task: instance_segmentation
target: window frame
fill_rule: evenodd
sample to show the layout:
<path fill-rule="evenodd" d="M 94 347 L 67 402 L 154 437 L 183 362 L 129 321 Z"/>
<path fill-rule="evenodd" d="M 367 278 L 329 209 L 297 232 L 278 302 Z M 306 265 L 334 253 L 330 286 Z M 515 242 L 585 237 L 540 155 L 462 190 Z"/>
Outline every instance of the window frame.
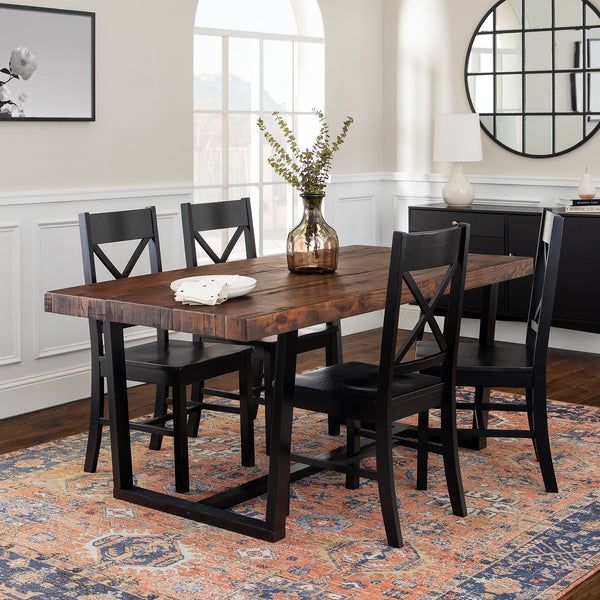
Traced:
<path fill-rule="evenodd" d="M 264 41 L 284 41 L 291 42 L 292 51 L 291 62 L 291 111 L 280 111 L 281 115 L 290 119 L 293 129 L 297 131 L 298 117 L 315 115 L 310 111 L 296 110 L 296 70 L 297 44 L 302 42 L 322 45 L 323 61 L 323 107 L 325 103 L 325 42 L 324 37 L 284 34 L 264 33 L 239 30 L 194 27 L 194 40 L 199 36 L 208 36 L 221 38 L 221 69 L 222 85 L 220 110 L 196 109 L 194 101 L 193 117 L 198 114 L 221 115 L 221 185 L 200 185 L 196 183 L 196 173 L 194 168 L 194 190 L 221 190 L 221 196 L 225 199 L 236 199 L 235 193 L 230 197 L 232 190 L 248 188 L 258 189 L 257 200 L 259 214 L 255 216 L 257 251 L 259 256 L 264 256 L 264 229 L 263 225 L 264 191 L 266 186 L 286 185 L 289 193 L 287 211 L 287 229 L 291 228 L 299 216 L 298 192 L 283 181 L 265 181 L 264 174 L 265 158 L 263 141 L 258 145 L 259 181 L 229 184 L 229 152 L 230 148 L 229 123 L 230 115 L 243 115 L 270 116 L 272 112 L 264 109 Z M 231 38 L 242 38 L 258 40 L 259 46 L 259 101 L 258 110 L 229 110 L 229 42 Z M 227 242 L 228 236 L 227 232 L 223 232 L 223 242 Z"/>

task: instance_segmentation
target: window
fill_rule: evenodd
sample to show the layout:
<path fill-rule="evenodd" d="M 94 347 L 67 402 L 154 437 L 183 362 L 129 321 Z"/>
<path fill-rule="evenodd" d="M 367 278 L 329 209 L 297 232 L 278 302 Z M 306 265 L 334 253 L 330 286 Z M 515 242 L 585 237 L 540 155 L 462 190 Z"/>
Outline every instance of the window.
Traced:
<path fill-rule="evenodd" d="M 268 164 L 270 149 L 264 142 L 256 124 L 257 118 L 262 116 L 273 131 L 272 111 L 279 111 L 294 129 L 301 142 L 306 145 L 312 142 L 318 125 L 311 108 L 324 106 L 324 50 L 322 21 L 316 0 L 200 0 L 196 15 L 194 49 L 194 162 L 195 202 L 207 202 L 249 196 L 252 200 L 254 222 L 259 254 L 271 254 L 284 251 L 287 232 L 299 218 L 298 195 L 275 174 Z M 224 247 L 228 239 L 226 234 L 209 240 L 217 247 Z"/>

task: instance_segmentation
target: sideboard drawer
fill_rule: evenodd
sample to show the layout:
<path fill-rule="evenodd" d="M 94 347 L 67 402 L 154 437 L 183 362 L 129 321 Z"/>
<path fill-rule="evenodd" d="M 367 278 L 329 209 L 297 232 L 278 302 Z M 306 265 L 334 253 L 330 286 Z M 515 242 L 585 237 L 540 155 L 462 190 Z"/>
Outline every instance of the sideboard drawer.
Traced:
<path fill-rule="evenodd" d="M 452 226 L 453 221 L 469 223 L 471 226 L 471 236 L 505 238 L 505 216 L 501 214 L 489 213 L 475 213 L 470 211 L 450 210 L 435 210 L 424 208 L 411 208 L 410 213 L 410 222 L 409 227 L 410 231 L 426 231 L 430 230 L 443 229 Z"/>

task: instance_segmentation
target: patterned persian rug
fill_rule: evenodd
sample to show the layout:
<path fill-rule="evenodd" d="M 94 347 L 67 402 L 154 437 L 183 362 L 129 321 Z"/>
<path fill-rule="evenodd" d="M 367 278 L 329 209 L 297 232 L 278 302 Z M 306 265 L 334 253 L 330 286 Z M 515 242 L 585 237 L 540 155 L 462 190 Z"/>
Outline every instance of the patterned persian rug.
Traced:
<path fill-rule="evenodd" d="M 460 451 L 469 516 L 463 519 L 451 515 L 440 456 L 431 456 L 429 491 L 415 491 L 415 452 L 405 448 L 395 450 L 397 491 L 405 548 L 396 550 L 386 545 L 375 482 L 365 482 L 359 491 L 346 491 L 341 474 L 322 473 L 294 484 L 287 539 L 274 545 L 113 500 L 107 439 L 97 474 L 82 473 L 85 439 L 82 435 L 0 457 L 0 598 L 69 599 L 311 599 L 334 600 L 367 598 L 472 599 L 554 599 L 598 569 L 600 556 L 599 411 L 581 406 L 551 403 L 551 434 L 560 494 L 545 494 L 530 440 L 494 439 L 483 452 Z M 190 441 L 194 495 L 202 496 L 258 474 L 265 468 L 262 420 L 257 421 L 257 468 L 240 468 L 237 418 L 233 415 L 210 413 L 202 421 L 201 437 Z M 160 453 L 147 450 L 145 436 L 134 435 L 134 464 L 140 485 L 173 492 L 171 448 L 168 440 Z M 299 412 L 294 427 L 294 450 L 314 451 L 337 446 L 342 438 L 328 438 L 323 418 Z M 524 415 L 502 413 L 494 419 L 494 426 L 524 425 Z M 264 498 L 237 508 L 245 514 L 263 513 Z"/>

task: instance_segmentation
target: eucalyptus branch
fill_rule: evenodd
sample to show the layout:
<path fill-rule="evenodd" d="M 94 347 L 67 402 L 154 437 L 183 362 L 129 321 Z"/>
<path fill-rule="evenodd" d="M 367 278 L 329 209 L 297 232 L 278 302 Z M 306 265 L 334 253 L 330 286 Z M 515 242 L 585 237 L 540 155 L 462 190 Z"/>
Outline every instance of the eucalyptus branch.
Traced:
<path fill-rule="evenodd" d="M 333 142 L 329 126 L 322 111 L 313 108 L 313 112 L 319 121 L 320 128 L 312 146 L 304 149 L 300 148 L 295 134 L 290 128 L 283 117 L 277 112 L 272 113 L 276 125 L 281 132 L 290 152 L 275 137 L 267 128 L 262 118 L 258 119 L 257 124 L 265 139 L 272 149 L 273 153 L 268 162 L 275 172 L 293 187 L 306 194 L 320 194 L 324 193 L 332 166 L 334 153 L 338 151 L 347 137 L 353 118 L 348 116 L 343 123 L 341 131 L 335 138 Z"/>

